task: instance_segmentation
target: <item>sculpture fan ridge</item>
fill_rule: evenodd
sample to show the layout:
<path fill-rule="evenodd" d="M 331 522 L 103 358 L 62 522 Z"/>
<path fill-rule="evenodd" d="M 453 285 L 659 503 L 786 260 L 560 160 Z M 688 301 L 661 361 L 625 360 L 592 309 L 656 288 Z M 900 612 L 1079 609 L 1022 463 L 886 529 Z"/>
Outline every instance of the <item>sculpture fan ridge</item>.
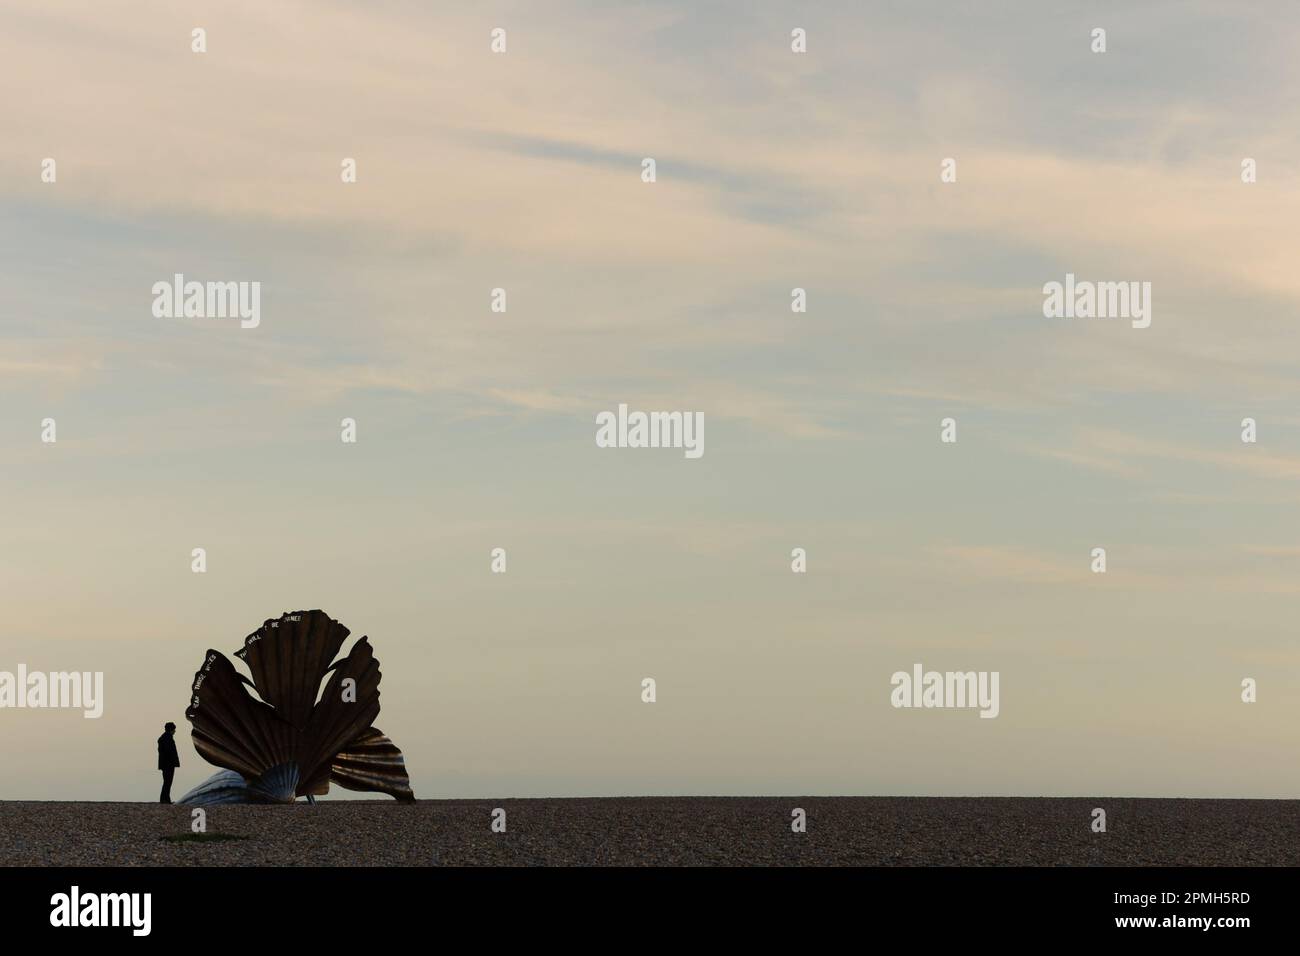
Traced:
<path fill-rule="evenodd" d="M 267 621 L 245 639 L 244 646 L 233 655 L 248 665 L 251 681 L 222 653 L 210 648 L 194 680 L 186 717 L 191 721 L 194 746 L 203 757 L 223 770 L 180 799 L 183 804 L 292 802 L 299 796 L 325 794 L 332 781 L 347 789 L 387 793 L 403 801 L 414 801 L 402 753 L 388 737 L 372 726 L 379 712 L 380 667 L 367 637 L 358 639 L 344 658 L 334 659 L 351 631 L 319 610 L 291 612 Z"/>

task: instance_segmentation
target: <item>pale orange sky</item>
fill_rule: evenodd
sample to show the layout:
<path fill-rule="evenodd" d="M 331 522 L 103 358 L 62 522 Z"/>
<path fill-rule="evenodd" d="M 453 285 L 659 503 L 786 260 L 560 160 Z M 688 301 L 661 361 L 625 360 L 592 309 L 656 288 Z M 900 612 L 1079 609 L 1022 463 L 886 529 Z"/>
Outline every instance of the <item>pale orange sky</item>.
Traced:
<path fill-rule="evenodd" d="M 1300 360 L 1295 8 L 1163 3 L 1080 12 L 1075 5 L 617 4 L 77 3 L 0 1 L 0 599 L 0 668 L 104 670 L 105 716 L 0 710 L 1 799 L 148 799 L 157 787 L 152 743 L 166 719 L 182 724 L 189 681 L 209 646 L 231 653 L 267 616 L 318 606 L 372 640 L 385 674 L 379 726 L 405 750 L 417 796 L 778 793 L 1291 796 L 1300 785 L 1300 654 L 1289 631 L 1300 596 Z M 1001 671 L 1001 715 L 892 710 L 889 675 L 919 660 L 928 668 Z M 618 405 L 705 413 L 706 454 L 596 449 L 594 417 Z M 150 286 L 179 272 L 193 279 L 262 282 L 262 325 L 152 317 Z M 1071 272 L 1088 279 L 1152 282 L 1153 324 L 1043 318 L 1041 288 Z M 177 795 L 214 771 L 182 739 Z M 957 418 L 959 443 L 940 445 L 939 420 Z M 491 548 L 507 548 L 508 574 L 489 573 Z M 791 548 L 808 549 L 809 573 L 790 573 Z M 338 441 L 342 417 L 358 420 L 358 444 Z M 808 30 L 808 54 L 790 53 L 791 28 Z M 207 548 L 209 572 L 190 573 L 191 548 Z M 1242 678 L 1259 681 L 1259 703 L 1239 702 Z M 1088 572 L 1096 546 L 1108 548 L 1108 574 Z M 790 313 L 791 288 L 807 289 L 808 313 Z M 1245 416 L 1259 421 L 1259 443 L 1239 441 Z M 508 289 L 508 313 L 488 310 L 494 287 Z M 495 26 L 508 30 L 508 53 L 489 52 Z M 1108 29 L 1107 53 L 1089 51 L 1094 26 Z M 43 418 L 58 420 L 58 443 L 40 443 Z M 958 182 L 939 182 L 943 158 L 957 158 Z M 344 157 L 357 159 L 358 183 L 339 182 Z M 206 28 L 208 53 L 190 52 L 192 28 Z M 656 704 L 639 701 L 645 676 L 659 682 Z M 656 158 L 658 182 L 640 182 L 642 158 Z M 57 159 L 58 182 L 41 183 L 43 158 Z M 1246 156 L 1258 161 L 1259 182 L 1240 182 Z"/>

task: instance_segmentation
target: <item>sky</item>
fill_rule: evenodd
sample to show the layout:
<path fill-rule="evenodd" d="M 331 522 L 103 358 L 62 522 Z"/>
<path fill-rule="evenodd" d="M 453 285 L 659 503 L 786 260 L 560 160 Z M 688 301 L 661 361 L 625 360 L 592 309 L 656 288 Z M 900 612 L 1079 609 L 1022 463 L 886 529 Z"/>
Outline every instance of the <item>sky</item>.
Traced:
<path fill-rule="evenodd" d="M 1300 786 L 1300 520 L 1300 242 L 1299 11 L 1292 3 L 556 2 L 0 2 L 0 669 L 103 671 L 105 712 L 0 709 L 0 799 L 151 800 L 157 793 L 154 741 L 167 719 L 181 724 L 177 796 L 215 772 L 191 748 L 183 713 L 206 648 L 232 653 L 267 617 L 319 607 L 371 641 L 384 673 L 378 726 L 402 748 L 419 798 L 692 794 L 1085 795 L 1291 798 Z M 891 707 L 891 675 L 923 667 L 1000 673 L 1000 713 Z M 595 415 L 619 407 L 702 412 L 706 452 L 596 447 Z M 198 281 L 260 281 L 261 321 L 154 317 L 152 286 L 179 273 Z M 1045 318 L 1043 285 L 1065 278 L 1152 283 L 1152 321 Z M 491 573 L 491 549 L 507 550 L 507 573 Z M 807 549 L 807 573 L 792 573 L 791 549 Z M 341 419 L 357 421 L 357 442 L 340 441 Z M 942 419 L 956 420 L 957 442 L 940 442 Z M 807 312 L 791 311 L 791 289 L 806 289 Z M 1258 442 L 1241 441 L 1244 417 L 1257 420 Z M 507 289 L 507 311 L 490 310 L 492 289 Z"/>

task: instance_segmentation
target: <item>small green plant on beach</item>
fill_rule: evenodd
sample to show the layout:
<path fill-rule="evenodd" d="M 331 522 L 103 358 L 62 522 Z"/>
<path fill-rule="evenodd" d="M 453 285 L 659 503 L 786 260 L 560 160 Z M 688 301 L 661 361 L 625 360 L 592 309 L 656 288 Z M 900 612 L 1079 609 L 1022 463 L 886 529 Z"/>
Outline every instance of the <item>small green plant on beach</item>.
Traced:
<path fill-rule="evenodd" d="M 244 840 L 248 838 L 240 835 L 217 833 L 193 832 L 175 835 L 166 835 L 158 838 L 162 841 L 173 843 L 192 843 L 223 842 Z"/>

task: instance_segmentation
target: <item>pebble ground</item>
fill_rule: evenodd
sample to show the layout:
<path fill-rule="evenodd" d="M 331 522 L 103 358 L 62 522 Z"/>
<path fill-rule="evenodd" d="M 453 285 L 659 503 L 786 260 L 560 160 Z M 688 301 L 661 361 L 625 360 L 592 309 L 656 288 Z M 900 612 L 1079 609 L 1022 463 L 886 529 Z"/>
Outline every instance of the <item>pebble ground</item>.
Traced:
<path fill-rule="evenodd" d="M 190 833 L 190 807 L 127 803 L 0 802 L 0 866 L 163 866 L 800 865 L 996 866 L 1001 865 L 1300 865 L 1300 801 L 1091 798 L 940 798 L 836 797 L 738 798 L 644 798 L 427 800 L 404 806 L 393 801 L 322 801 L 312 805 L 212 807 L 207 810 L 207 832 L 241 836 L 247 839 L 203 844 L 168 842 L 160 838 Z M 1108 833 L 1093 833 L 1090 826 L 1094 806 L 1106 809 Z M 497 806 L 506 810 L 507 833 L 490 832 L 491 812 Z M 807 832 L 791 833 L 791 809 L 806 810 Z"/>

